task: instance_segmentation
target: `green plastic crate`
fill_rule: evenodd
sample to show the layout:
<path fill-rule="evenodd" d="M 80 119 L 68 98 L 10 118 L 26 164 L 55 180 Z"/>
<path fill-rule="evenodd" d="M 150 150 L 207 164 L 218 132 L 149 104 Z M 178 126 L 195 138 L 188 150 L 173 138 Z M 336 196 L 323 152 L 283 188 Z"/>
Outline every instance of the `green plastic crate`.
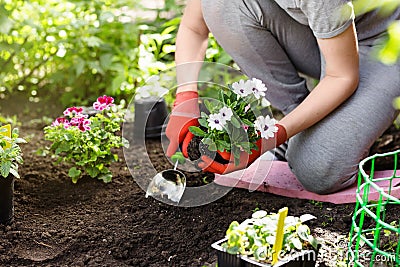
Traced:
<path fill-rule="evenodd" d="M 398 184 L 400 177 L 396 172 L 399 167 L 398 163 L 400 150 L 393 152 L 375 155 L 367 158 L 360 162 L 358 176 L 358 187 L 356 193 L 356 205 L 352 220 L 352 224 L 350 232 L 347 257 L 349 265 L 354 266 L 400 266 L 400 238 L 400 219 L 399 221 L 400 214 L 396 214 L 396 221 L 385 221 L 387 208 L 388 205 L 400 205 L 400 200 L 390 194 L 394 185 Z M 375 164 L 377 158 L 393 159 L 394 163 L 393 169 L 393 173 L 390 177 L 378 178 L 374 178 L 375 170 Z M 372 188 L 376 190 L 379 194 L 379 198 L 375 201 L 369 201 L 368 197 L 369 193 Z M 389 182 L 389 187 L 385 190 L 379 187 L 376 182 L 386 180 Z M 366 172 L 366 166 L 370 166 L 370 170 Z"/>

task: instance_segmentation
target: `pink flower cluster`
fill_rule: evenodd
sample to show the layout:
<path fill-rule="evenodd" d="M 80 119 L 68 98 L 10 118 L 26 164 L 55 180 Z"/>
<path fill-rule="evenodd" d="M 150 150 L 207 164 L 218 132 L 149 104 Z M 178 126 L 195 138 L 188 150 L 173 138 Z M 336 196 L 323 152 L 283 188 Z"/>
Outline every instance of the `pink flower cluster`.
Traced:
<path fill-rule="evenodd" d="M 113 106 L 114 99 L 112 97 L 104 95 L 105 96 L 98 97 L 96 102 L 93 104 L 93 108 L 96 110 L 103 111 L 104 109 L 108 109 L 107 110 L 112 106 Z"/>
<path fill-rule="evenodd" d="M 88 118 L 88 115 L 82 114 L 84 108 L 80 107 L 68 107 L 63 113 L 64 117 L 60 117 L 55 120 L 52 124 L 52 126 L 56 126 L 63 125 L 64 128 L 67 129 L 72 126 L 76 127 L 83 132 L 91 130 L 90 126 L 91 122 Z M 93 103 L 93 108 L 99 111 L 108 110 L 113 104 L 114 100 L 112 97 L 104 95 L 105 96 L 98 97 L 96 102 Z"/>
<path fill-rule="evenodd" d="M 53 127 L 57 126 L 62 125 L 60 124 L 64 125 L 65 130 L 66 129 L 70 127 L 70 124 L 68 119 L 63 117 L 60 117 L 56 119 L 52 124 L 52 126 L 55 126 Z"/>
<path fill-rule="evenodd" d="M 91 124 L 91 121 L 89 120 L 87 115 L 82 114 L 83 109 L 81 108 L 75 107 L 71 107 L 66 109 L 63 113 L 66 116 L 71 117 L 70 121 L 68 118 L 62 117 L 57 118 L 52 124 L 52 126 L 58 126 L 62 124 L 65 129 L 71 128 L 69 127 L 74 126 L 76 127 L 83 132 L 84 132 L 91 129 L 89 125 Z"/>
<path fill-rule="evenodd" d="M 75 115 L 80 114 L 82 113 L 83 109 L 82 107 L 69 107 L 71 108 L 67 108 L 63 113 L 65 117 L 66 116 L 71 117 Z"/>

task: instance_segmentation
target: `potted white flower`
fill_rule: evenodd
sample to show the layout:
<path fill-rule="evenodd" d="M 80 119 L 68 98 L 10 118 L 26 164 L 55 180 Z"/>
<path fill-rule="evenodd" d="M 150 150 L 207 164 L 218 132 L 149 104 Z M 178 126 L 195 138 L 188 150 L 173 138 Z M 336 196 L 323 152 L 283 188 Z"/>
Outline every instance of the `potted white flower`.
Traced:
<path fill-rule="evenodd" d="M 265 98 L 266 86 L 259 80 L 254 78 L 246 81 L 241 80 L 228 86 L 230 90 L 220 90 L 217 99 L 208 99 L 204 100 L 205 111 L 201 113 L 199 120 L 200 127 L 193 126 L 188 129 L 195 135 L 188 147 L 188 153 L 191 160 L 197 160 L 203 154 L 209 155 L 221 163 L 226 163 L 219 155 L 216 151 L 232 153 L 236 166 L 239 162 L 241 151 L 244 151 L 250 154 L 252 150 L 258 150 L 256 143 L 262 138 L 272 138 L 278 129 L 275 125 L 277 121 L 268 114 L 268 108 L 270 104 Z"/>
<path fill-rule="evenodd" d="M 145 85 L 136 89 L 134 103 L 134 135 L 136 139 L 151 138 L 157 138 L 161 136 L 163 126 L 168 114 L 167 106 L 163 97 L 169 90 L 160 85 L 160 76 L 151 76 Z"/>
<path fill-rule="evenodd" d="M 11 125 L 6 125 L 0 128 L 0 197 L 0 224 L 9 224 L 13 221 L 14 207 L 13 203 L 14 181 L 15 178 L 20 178 L 18 171 L 18 166 L 23 163 L 22 152 L 19 143 L 27 143 L 24 139 L 18 137 L 18 129 L 15 127 L 11 133 Z"/>

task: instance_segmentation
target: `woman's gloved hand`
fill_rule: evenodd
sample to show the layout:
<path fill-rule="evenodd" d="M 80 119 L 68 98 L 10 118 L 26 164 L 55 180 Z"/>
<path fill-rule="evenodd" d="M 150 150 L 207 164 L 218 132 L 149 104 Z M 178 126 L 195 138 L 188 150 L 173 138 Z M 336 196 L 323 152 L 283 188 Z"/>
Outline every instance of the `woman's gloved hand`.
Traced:
<path fill-rule="evenodd" d="M 194 136 L 189 130 L 189 126 L 199 126 L 198 119 L 200 115 L 198 100 L 198 93 L 194 91 L 185 91 L 176 94 L 176 99 L 174 103 L 166 130 L 166 135 L 170 142 L 166 154 L 169 158 L 175 153 L 180 145 L 182 145 L 182 152 L 185 157 L 188 157 L 187 152 L 187 147 L 190 141 Z"/>
<path fill-rule="evenodd" d="M 213 160 L 207 156 L 203 155 L 198 165 L 204 172 L 210 172 L 220 174 L 226 174 L 235 171 L 243 169 L 247 167 L 252 163 L 262 154 L 267 151 L 279 146 L 287 140 L 287 135 L 286 130 L 281 124 L 276 124 L 278 130 L 275 134 L 273 138 L 266 139 L 262 138 L 258 139 L 256 144 L 259 150 L 252 150 L 251 155 L 246 152 L 241 152 L 240 157 L 239 165 L 235 165 L 232 153 L 216 151 L 224 159 L 229 161 L 229 163 L 225 164 L 220 163 Z"/>

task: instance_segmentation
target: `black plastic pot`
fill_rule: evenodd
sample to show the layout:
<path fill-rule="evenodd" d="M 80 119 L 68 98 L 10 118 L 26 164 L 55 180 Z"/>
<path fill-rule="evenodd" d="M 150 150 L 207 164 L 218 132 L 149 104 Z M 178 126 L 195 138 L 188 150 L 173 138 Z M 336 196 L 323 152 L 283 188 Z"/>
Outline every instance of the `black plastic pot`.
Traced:
<path fill-rule="evenodd" d="M 226 252 L 220 245 L 228 240 L 226 238 L 213 243 L 212 247 L 217 250 L 218 267 L 271 267 L 272 265 L 255 261 L 243 256 L 237 255 L 233 255 Z M 311 267 L 316 266 L 317 252 L 313 250 L 305 250 L 298 253 L 297 252 L 295 256 L 287 258 L 287 260 L 278 262 L 272 266 L 277 267 Z"/>
<path fill-rule="evenodd" d="M 10 175 L 6 178 L 0 176 L 0 224 L 9 224 L 11 223 L 13 219 L 14 209 L 13 201 L 14 183 L 14 175 Z"/>
<path fill-rule="evenodd" d="M 167 106 L 164 99 L 156 98 L 145 98 L 147 99 L 136 100 L 134 103 L 135 112 L 134 117 L 134 137 L 139 139 L 148 138 L 157 138 L 161 137 L 163 130 L 164 124 L 168 114 Z"/>

